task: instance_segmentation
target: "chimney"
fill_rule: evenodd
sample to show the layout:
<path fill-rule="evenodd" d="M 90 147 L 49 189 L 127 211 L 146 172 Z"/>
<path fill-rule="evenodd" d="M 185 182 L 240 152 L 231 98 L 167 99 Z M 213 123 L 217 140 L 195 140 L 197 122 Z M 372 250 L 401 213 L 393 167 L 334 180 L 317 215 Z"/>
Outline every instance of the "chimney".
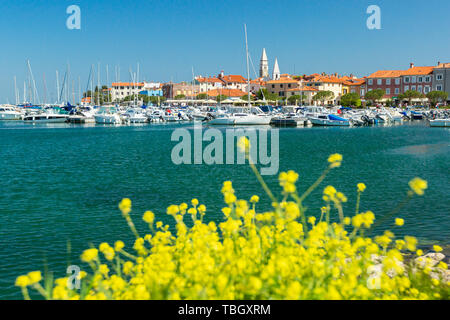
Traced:
<path fill-rule="evenodd" d="M 439 66 L 440 65 L 440 61 L 438 61 L 437 65 Z"/>
<path fill-rule="evenodd" d="M 414 67 L 414 63 L 411 62 L 410 64 L 410 68 L 413 68 Z"/>

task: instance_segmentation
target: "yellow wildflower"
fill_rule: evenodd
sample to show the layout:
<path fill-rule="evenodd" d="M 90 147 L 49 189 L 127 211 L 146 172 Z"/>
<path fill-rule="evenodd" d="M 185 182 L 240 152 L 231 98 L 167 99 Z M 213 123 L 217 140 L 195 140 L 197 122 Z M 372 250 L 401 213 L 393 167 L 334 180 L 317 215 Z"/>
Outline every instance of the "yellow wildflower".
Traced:
<path fill-rule="evenodd" d="M 427 181 L 424 180 L 420 178 L 413 178 L 409 183 L 409 185 L 412 191 L 418 195 L 422 195 L 424 194 L 424 190 L 426 190 L 428 186 Z"/>

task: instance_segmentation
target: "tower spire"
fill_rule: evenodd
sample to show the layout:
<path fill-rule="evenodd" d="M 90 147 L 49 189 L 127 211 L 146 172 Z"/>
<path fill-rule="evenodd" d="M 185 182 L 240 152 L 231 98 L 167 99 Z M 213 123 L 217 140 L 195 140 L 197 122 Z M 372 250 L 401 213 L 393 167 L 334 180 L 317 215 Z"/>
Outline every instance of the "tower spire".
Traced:
<path fill-rule="evenodd" d="M 280 78 L 280 71 L 277 58 L 275 60 L 272 76 L 272 80 L 279 80 Z"/>
<path fill-rule="evenodd" d="M 260 61 L 260 69 L 259 76 L 264 78 L 268 78 L 269 74 L 269 71 L 268 60 L 265 48 L 263 48 L 262 55 Z"/>

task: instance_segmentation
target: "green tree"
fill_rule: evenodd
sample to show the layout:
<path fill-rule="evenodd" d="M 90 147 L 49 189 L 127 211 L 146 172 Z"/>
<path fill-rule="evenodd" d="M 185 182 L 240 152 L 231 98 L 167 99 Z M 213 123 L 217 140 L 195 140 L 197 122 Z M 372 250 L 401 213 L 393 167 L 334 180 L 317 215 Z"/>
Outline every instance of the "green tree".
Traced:
<path fill-rule="evenodd" d="M 264 100 L 264 98 L 268 101 L 276 101 L 280 99 L 280 98 L 278 95 L 271 93 L 270 94 L 266 88 L 263 88 L 256 93 L 256 98 L 259 100 Z"/>
<path fill-rule="evenodd" d="M 174 99 L 179 100 L 184 99 L 187 97 L 183 94 L 178 94 L 180 95 L 176 95 L 174 98 Z"/>
<path fill-rule="evenodd" d="M 348 94 L 344 94 L 341 98 L 341 105 L 346 106 L 357 106 L 359 100 L 359 105 L 361 105 L 361 102 L 360 97 L 358 93 L 346 93 Z"/>
<path fill-rule="evenodd" d="M 290 104 L 294 105 L 295 104 L 299 104 L 303 102 L 307 101 L 307 99 L 306 95 L 293 95 L 288 98 L 289 105 Z"/>
<path fill-rule="evenodd" d="M 220 102 L 225 100 L 229 97 L 228 96 L 224 95 L 219 95 L 216 97 L 216 101 Z"/>
<path fill-rule="evenodd" d="M 205 93 L 200 93 L 202 94 L 198 94 L 196 97 L 197 100 L 206 100 L 208 97 L 209 96 Z"/>
<path fill-rule="evenodd" d="M 318 101 L 322 102 L 322 105 L 325 105 L 325 101 L 326 101 L 330 100 L 334 98 L 334 93 L 331 91 L 319 91 L 317 94 L 316 93 L 312 99 L 314 101 Z"/>
<path fill-rule="evenodd" d="M 365 97 L 365 99 L 370 101 L 371 103 L 370 105 L 377 102 L 382 99 L 385 94 L 385 91 L 381 89 L 376 89 L 374 90 L 373 90 L 366 92 Z"/>
<path fill-rule="evenodd" d="M 423 94 L 417 91 L 413 90 L 408 90 L 398 96 L 399 100 L 408 100 L 408 104 L 411 105 L 412 101 L 412 99 L 421 98 L 425 97 L 424 96 Z"/>
<path fill-rule="evenodd" d="M 448 97 L 448 93 L 443 91 L 432 91 L 428 93 L 427 92 L 426 96 L 432 105 L 435 106 L 437 103 L 446 101 L 447 97 Z"/>
<path fill-rule="evenodd" d="M 247 95 L 243 95 L 241 98 L 242 100 L 247 101 L 248 101 L 248 95 L 246 94 Z M 255 101 L 256 99 L 256 97 L 251 94 L 250 95 L 250 101 Z"/>

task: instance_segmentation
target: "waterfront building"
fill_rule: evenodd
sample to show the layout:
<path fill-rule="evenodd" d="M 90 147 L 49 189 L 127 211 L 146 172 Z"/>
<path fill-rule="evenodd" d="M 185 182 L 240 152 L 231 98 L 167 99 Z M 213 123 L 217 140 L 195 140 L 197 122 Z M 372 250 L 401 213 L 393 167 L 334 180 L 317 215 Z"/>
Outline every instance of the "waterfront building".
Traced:
<path fill-rule="evenodd" d="M 292 78 L 291 76 L 287 75 L 283 75 L 283 77 L 282 78 L 281 75 L 277 79 L 273 79 L 269 81 L 266 82 L 266 88 L 269 93 L 275 94 L 280 97 L 285 97 L 287 96 L 286 92 L 290 89 L 298 88 L 299 86 L 299 81 Z"/>
<path fill-rule="evenodd" d="M 194 84 L 186 82 L 176 83 L 168 82 L 170 83 L 166 83 L 162 86 L 163 96 L 167 98 L 168 99 L 172 99 L 176 97 L 176 96 L 183 95 L 187 97 L 193 97 L 197 96 L 200 92 L 200 85 L 198 84 Z"/>
<path fill-rule="evenodd" d="M 371 91 L 377 89 L 381 89 L 385 91 L 384 99 L 396 99 L 398 95 L 410 90 L 416 91 L 425 94 L 431 91 L 432 85 L 432 79 L 433 67 L 415 67 L 412 62 L 409 69 L 405 70 L 379 70 L 369 76 L 366 81 L 367 91 Z"/>
<path fill-rule="evenodd" d="M 240 98 L 247 95 L 247 92 L 245 92 L 239 89 L 229 89 L 223 88 L 225 89 L 216 89 L 206 92 L 207 96 L 210 97 L 215 98 L 220 95 L 226 96 L 232 98 Z"/>
<path fill-rule="evenodd" d="M 433 68 L 432 81 L 432 90 L 435 91 L 443 91 L 448 93 L 447 101 L 450 101 L 450 63 L 442 63 L 438 62 L 437 66 Z"/>
<path fill-rule="evenodd" d="M 318 91 L 331 91 L 334 95 L 333 99 L 325 102 L 327 104 L 338 104 L 342 95 L 342 85 L 344 80 L 339 77 L 336 73 L 332 75 L 328 75 L 324 73 L 323 74 L 306 77 L 305 86 L 314 88 Z"/>
<path fill-rule="evenodd" d="M 125 82 L 114 82 L 111 86 L 111 95 L 112 101 L 118 101 L 123 99 L 128 96 L 133 95 L 137 95 L 138 93 L 144 89 L 144 83 L 142 82 L 137 83 Z"/>
<path fill-rule="evenodd" d="M 409 90 L 417 91 L 423 94 L 427 94 L 428 92 L 432 91 L 432 79 L 433 67 L 427 67 L 429 66 L 421 67 L 415 67 L 413 63 L 411 63 L 410 68 L 402 72 L 403 93 Z"/>

